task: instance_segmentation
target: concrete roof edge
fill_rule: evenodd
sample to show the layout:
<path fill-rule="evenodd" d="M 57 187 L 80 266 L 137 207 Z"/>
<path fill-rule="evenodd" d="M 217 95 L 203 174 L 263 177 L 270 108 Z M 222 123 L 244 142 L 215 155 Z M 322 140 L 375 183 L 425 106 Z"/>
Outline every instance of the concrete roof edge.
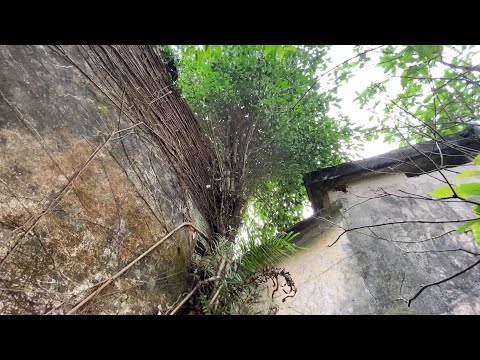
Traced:
<path fill-rule="evenodd" d="M 435 139 L 419 144 L 414 144 L 415 149 L 411 146 L 396 149 L 386 153 L 358 161 L 340 164 L 336 166 L 324 168 L 319 170 L 304 174 L 303 178 L 306 188 L 315 183 L 327 183 L 336 182 L 344 178 L 357 176 L 370 171 L 386 170 L 392 172 L 406 172 L 401 170 L 397 171 L 392 170 L 392 167 L 398 167 L 399 164 L 406 163 L 419 165 L 421 163 L 421 170 L 426 171 L 435 170 L 435 166 L 430 160 L 421 162 L 424 157 L 419 151 L 434 157 L 440 157 Z M 468 158 L 462 159 L 462 152 L 452 148 L 450 144 L 460 146 L 471 149 L 473 151 L 480 151 L 480 128 L 471 126 L 460 133 L 445 136 L 443 140 L 438 142 L 441 152 L 444 156 L 457 157 L 457 159 L 452 160 L 453 165 L 459 165 L 469 162 Z"/>

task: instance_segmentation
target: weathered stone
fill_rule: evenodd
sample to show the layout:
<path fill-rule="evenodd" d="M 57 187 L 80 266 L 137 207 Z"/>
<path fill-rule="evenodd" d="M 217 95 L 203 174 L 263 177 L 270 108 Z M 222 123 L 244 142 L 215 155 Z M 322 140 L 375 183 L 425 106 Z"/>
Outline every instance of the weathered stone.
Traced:
<path fill-rule="evenodd" d="M 365 179 L 377 175 L 379 170 L 383 173 L 400 173 L 409 176 L 417 176 L 425 172 L 437 170 L 441 166 L 455 166 L 467 163 L 480 151 L 480 127 L 472 126 L 465 132 L 445 136 L 442 141 L 437 142 L 433 140 L 397 149 L 384 154 L 361 160 L 342 164 L 336 166 L 325 168 L 305 174 L 303 178 L 309 198 L 315 211 L 329 206 L 326 192 L 334 188 L 340 189 L 344 187 L 346 183 L 361 177 Z"/>
<path fill-rule="evenodd" d="M 94 285 L 114 274 L 183 221 L 192 221 L 207 232 L 204 220 L 166 161 L 164 155 L 155 148 L 154 139 L 137 129 L 115 135 L 87 166 L 71 187 L 51 209 L 49 205 L 112 132 L 132 126 L 129 120 L 119 115 L 120 110 L 75 67 L 48 46 L 0 46 L 0 260 L 10 253 L 0 267 L 0 313 L 63 313 L 88 295 Z M 81 311 L 89 313 L 149 313 L 174 302 L 186 288 L 186 266 L 192 250 L 193 234 L 185 227 L 108 287 Z M 45 212 L 28 236 L 19 228 L 31 216 L 38 216 Z"/>
<path fill-rule="evenodd" d="M 301 233 L 295 240 L 304 248 L 280 265 L 292 274 L 298 290 L 296 296 L 280 304 L 279 314 L 480 314 L 480 270 L 479 266 L 445 283 L 427 288 L 407 307 L 407 301 L 423 286 L 449 277 L 479 260 L 480 250 L 476 245 L 471 232 L 464 234 L 446 233 L 457 228 L 460 223 L 431 224 L 411 223 L 365 228 L 346 233 L 334 245 L 330 246 L 342 232 L 342 228 L 348 229 L 391 222 L 412 221 L 437 221 L 457 219 L 468 219 L 473 217 L 471 205 L 459 202 L 441 202 L 408 198 L 408 194 L 399 191 L 426 196 L 435 188 L 444 185 L 437 171 L 412 178 L 402 174 L 384 174 L 380 172 L 366 177 L 339 178 L 340 182 L 346 186 L 346 191 L 336 191 L 333 187 L 326 191 L 327 203 L 333 205 L 316 214 L 316 220 L 310 219 L 297 226 Z M 445 175 L 454 183 L 478 181 L 474 178 L 454 179 L 456 173 L 445 171 Z M 470 165 L 464 165 L 451 169 L 457 172 L 476 168 Z M 384 196 L 383 190 L 400 196 Z"/>

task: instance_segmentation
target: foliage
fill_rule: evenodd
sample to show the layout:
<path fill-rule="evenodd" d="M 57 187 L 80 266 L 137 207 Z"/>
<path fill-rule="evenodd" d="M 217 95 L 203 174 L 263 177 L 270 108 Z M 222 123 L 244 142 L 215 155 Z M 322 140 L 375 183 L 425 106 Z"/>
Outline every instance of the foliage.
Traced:
<path fill-rule="evenodd" d="M 382 47 L 378 64 L 388 76 L 386 80 L 372 83 L 355 99 L 362 108 L 367 107 L 374 113 L 370 118 L 378 124 L 366 129 L 365 139 L 378 138 L 378 134 L 383 134 L 386 142 L 398 141 L 404 147 L 412 142 L 422 142 L 433 138 L 438 139 L 446 135 L 460 132 L 469 124 L 477 123 L 480 97 L 479 84 L 480 67 L 471 65 L 472 58 L 475 54 L 473 47 L 464 45 L 459 46 L 422 45 L 394 46 L 390 45 Z M 402 89 L 395 98 L 385 99 L 385 89 L 398 80 Z"/>
<path fill-rule="evenodd" d="M 358 94 L 356 100 L 362 108 L 368 107 L 373 113 L 370 119 L 376 124 L 364 130 L 365 140 L 378 139 L 382 133 L 386 142 L 396 141 L 405 146 L 433 139 L 437 142 L 453 148 L 472 158 L 477 154 L 476 150 L 457 146 L 449 142 L 444 136 L 465 131 L 467 134 L 472 126 L 479 124 L 480 96 L 480 66 L 471 62 L 476 52 L 474 47 L 466 45 L 458 46 L 424 45 L 394 46 L 390 45 L 381 47 L 378 66 L 382 67 L 386 75 L 386 80 L 371 83 L 364 91 Z M 441 199 L 456 198 L 474 204 L 473 213 L 479 220 L 468 221 L 457 229 L 460 233 L 471 227 L 476 240 L 480 245 L 480 208 L 471 197 L 480 196 L 480 183 L 466 183 L 461 185 L 448 184 L 432 191 L 430 195 Z M 385 92 L 394 81 L 399 81 L 401 90 L 394 98 L 386 97 Z M 459 174 L 458 179 L 480 175 L 480 170 L 470 170 Z M 480 159 L 477 155 L 474 162 L 475 166 L 480 164 Z"/>
<path fill-rule="evenodd" d="M 172 46 L 166 45 L 152 45 L 152 48 L 156 49 L 165 61 L 167 61 L 171 59 L 176 59 L 178 56 L 175 51 L 175 50 Z"/>
<path fill-rule="evenodd" d="M 471 198 L 480 196 L 480 183 L 476 182 L 474 183 L 469 183 L 457 185 L 451 184 L 443 186 L 432 191 L 430 194 L 435 197 L 443 199 L 456 198 L 462 198 L 472 200 Z M 467 221 L 457 229 L 457 233 L 462 233 L 471 227 L 477 243 L 480 247 L 480 204 L 474 204 L 472 209 L 474 216 L 479 219 Z M 458 179 L 476 176 L 480 176 L 480 171 L 476 170 L 468 170 L 456 175 Z M 474 160 L 474 165 L 480 165 L 480 155 L 477 155 Z"/>
<path fill-rule="evenodd" d="M 279 229 L 285 229 L 301 219 L 303 204 L 307 199 L 301 177 L 306 172 L 322 167 L 335 165 L 345 160 L 341 147 L 353 134 L 348 118 L 334 119 L 327 115 L 330 106 L 338 101 L 334 91 L 321 91 L 316 72 L 327 70 L 327 46 L 252 45 L 248 46 L 180 46 L 180 70 L 179 84 L 183 95 L 196 114 L 205 132 L 213 143 L 221 169 L 221 177 L 216 181 L 224 181 L 222 192 L 229 192 L 232 198 L 239 197 L 246 201 L 237 203 L 243 210 L 237 214 L 232 210 L 232 216 L 244 217 L 249 231 L 259 233 L 265 231 L 271 236 Z M 247 200 L 254 215 L 244 212 Z M 251 218 L 259 219 L 263 224 L 256 224 Z"/>
<path fill-rule="evenodd" d="M 258 239 L 255 241 L 251 239 L 237 246 L 223 237 L 217 237 L 218 244 L 211 253 L 197 259 L 193 266 L 193 282 L 196 283 L 217 273 L 227 259 L 227 265 L 216 287 L 204 287 L 198 298 L 204 314 L 219 314 L 250 313 L 255 312 L 255 304 L 260 303 L 260 311 L 267 303 L 272 310 L 276 307 L 273 297 L 275 290 L 269 298 L 265 285 L 271 281 L 278 291 L 279 281 L 282 277 L 285 283 L 290 287 L 290 292 L 285 291 L 286 296 L 282 300 L 295 295 L 296 289 L 290 274 L 283 269 L 273 267 L 299 249 L 292 241 L 299 233 L 291 233 L 269 238 Z M 212 297 L 218 288 L 219 294 L 218 299 L 212 302 Z"/>
<path fill-rule="evenodd" d="M 290 254 L 296 251 L 297 247 L 291 242 L 299 233 L 290 232 L 290 233 L 277 236 L 264 237 L 263 239 L 250 238 L 245 242 L 240 244 L 240 253 L 242 254 L 240 258 L 239 265 L 243 273 L 250 273 L 265 267 L 272 266 L 282 261 Z"/>

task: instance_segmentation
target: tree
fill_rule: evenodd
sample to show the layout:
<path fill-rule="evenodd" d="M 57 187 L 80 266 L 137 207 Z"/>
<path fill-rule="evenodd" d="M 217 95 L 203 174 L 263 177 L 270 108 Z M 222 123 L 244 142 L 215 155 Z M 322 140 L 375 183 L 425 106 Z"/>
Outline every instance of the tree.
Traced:
<path fill-rule="evenodd" d="M 357 100 L 361 107 L 369 106 L 372 111 L 371 119 L 377 124 L 366 130 L 366 139 L 370 139 L 377 133 L 383 133 L 386 142 L 396 141 L 405 146 L 411 141 L 419 143 L 431 139 L 442 140 L 442 136 L 459 132 L 465 129 L 468 124 L 478 124 L 479 99 L 480 93 L 479 83 L 480 67 L 470 64 L 476 52 L 473 46 L 452 46 L 430 45 L 395 46 L 383 46 L 379 51 L 379 66 L 391 77 L 380 83 L 374 82 L 358 95 Z M 389 98 L 385 102 L 380 96 L 391 83 L 400 80 L 402 91 L 394 98 Z"/>
<path fill-rule="evenodd" d="M 225 225 L 218 231 L 233 239 L 242 219 L 246 220 L 246 231 L 252 235 L 273 234 L 290 226 L 301 219 L 303 206 L 307 199 L 302 180 L 303 173 L 322 167 L 332 166 L 346 160 L 342 147 L 343 142 L 348 141 L 353 132 L 348 118 L 334 119 L 328 115 L 329 107 L 338 100 L 333 92 L 320 91 L 316 73 L 327 69 L 327 46 L 257 46 L 180 46 L 180 70 L 179 85 L 183 95 L 196 114 L 202 128 L 213 144 L 221 174 L 211 181 L 218 182 L 218 191 L 223 194 L 223 200 L 216 205 L 228 209 L 220 222 Z"/>

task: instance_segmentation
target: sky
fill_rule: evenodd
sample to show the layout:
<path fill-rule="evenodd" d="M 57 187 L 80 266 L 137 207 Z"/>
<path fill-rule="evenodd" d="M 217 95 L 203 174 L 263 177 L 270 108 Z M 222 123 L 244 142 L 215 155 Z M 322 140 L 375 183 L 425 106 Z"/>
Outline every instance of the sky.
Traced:
<path fill-rule="evenodd" d="M 379 51 L 373 51 L 367 55 L 373 59 L 362 69 L 358 69 L 353 77 L 344 85 L 338 90 L 338 95 L 342 100 L 340 105 L 341 109 L 334 108 L 329 112 L 333 115 L 343 114 L 349 116 L 356 125 L 372 126 L 374 124 L 369 121 L 369 116 L 373 114 L 368 110 L 360 108 L 359 104 L 354 101 L 356 91 L 360 92 L 373 82 L 379 82 L 388 79 L 390 76 L 384 73 L 383 70 L 376 65 L 379 55 Z M 359 151 L 359 157 L 353 157 L 353 160 L 359 160 L 388 152 L 394 149 L 398 148 L 398 143 L 387 144 L 383 142 L 383 137 L 379 139 L 363 143 L 365 148 L 363 151 Z M 336 45 L 331 47 L 330 54 L 332 61 L 332 66 L 338 65 L 344 61 L 356 55 L 353 51 L 354 45 Z M 392 78 L 386 86 L 386 91 L 381 97 L 382 103 L 388 103 L 389 97 L 393 98 L 403 90 L 400 83 L 400 78 Z M 472 64 L 476 65 L 480 64 L 480 46 L 473 46 L 473 51 L 477 52 L 472 59 Z M 450 57 L 455 53 L 446 47 L 443 51 L 443 58 L 448 62 Z M 441 66 L 432 69 L 432 75 L 440 77 L 445 69 Z M 429 87 L 425 84 L 424 92 L 430 91 Z M 365 46 L 365 50 L 377 46 L 374 45 L 370 46 Z"/>
<path fill-rule="evenodd" d="M 368 109 L 360 109 L 360 105 L 353 100 L 356 96 L 355 92 L 360 92 L 373 82 L 380 82 L 390 77 L 380 68 L 376 66 L 379 53 L 374 51 L 367 55 L 372 59 L 361 69 L 357 69 L 352 78 L 345 84 L 340 87 L 337 95 L 342 99 L 340 103 L 340 109 L 333 107 L 330 111 L 330 115 L 334 116 L 343 115 L 347 115 L 355 125 L 370 126 L 375 124 L 368 119 L 372 114 Z M 381 135 L 378 140 L 367 141 L 363 142 L 364 148 L 363 150 L 358 151 L 358 156 L 352 156 L 352 160 L 359 160 L 382 154 L 398 148 L 399 144 L 393 142 L 389 144 L 383 142 L 383 138 Z M 329 54 L 332 60 L 332 67 L 339 64 L 348 59 L 352 58 L 355 54 L 353 50 L 354 45 L 336 45 L 331 47 Z M 386 91 L 378 98 L 384 103 L 388 103 L 390 98 L 395 98 L 402 90 L 400 82 L 400 78 L 392 78 L 386 85 Z M 480 64 L 480 46 L 476 45 L 473 49 L 476 53 L 472 59 L 472 65 L 476 65 Z M 303 212 L 304 218 L 314 215 L 311 206 L 305 206 Z M 440 67 L 432 69 L 432 76 L 442 76 L 444 70 Z M 446 47 L 443 52 L 444 59 L 448 62 L 453 53 Z M 376 46 L 371 46 L 365 46 L 365 50 Z M 425 92 L 429 91 L 429 87 L 425 85 Z"/>
<path fill-rule="evenodd" d="M 336 116 L 341 114 L 350 118 L 355 125 L 368 126 L 373 126 L 373 123 L 368 119 L 372 113 L 368 110 L 364 109 L 360 109 L 360 105 L 353 100 L 357 96 L 354 92 L 360 92 L 373 82 L 379 82 L 385 80 L 387 76 L 380 67 L 375 66 L 376 61 L 370 61 L 365 67 L 356 71 L 352 78 L 338 89 L 337 97 L 341 98 L 340 108 L 332 107 L 329 115 Z M 358 156 L 352 156 L 352 160 L 359 160 L 385 153 L 398 148 L 398 143 L 394 143 L 388 144 L 383 142 L 383 138 L 381 136 L 378 140 L 374 140 L 363 143 L 364 149 L 358 151 Z M 339 64 L 355 55 L 353 49 L 355 45 L 337 45 L 332 47 L 329 53 L 332 60 L 332 66 Z M 394 81 L 395 79 L 388 84 L 386 95 L 393 97 L 401 90 L 400 80 Z M 303 213 L 304 219 L 314 214 L 311 206 L 305 206 Z"/>
<path fill-rule="evenodd" d="M 373 82 L 379 82 L 388 78 L 381 68 L 377 67 L 375 61 L 370 61 L 365 67 L 356 71 L 354 76 L 344 85 L 338 91 L 338 96 L 342 99 L 340 105 L 340 109 L 333 107 L 330 112 L 332 116 L 340 114 L 347 115 L 356 125 L 373 126 L 373 123 L 368 119 L 372 113 L 368 110 L 364 109 L 360 109 L 360 105 L 353 100 L 357 96 L 354 92 L 360 92 Z M 381 137 L 377 140 L 373 140 L 368 142 L 364 142 L 364 150 L 359 152 L 359 156 L 354 156 L 352 160 L 359 160 L 388 152 L 394 149 L 398 148 L 398 143 L 387 144 L 383 142 L 383 138 Z M 330 51 L 330 55 L 332 59 L 332 66 L 339 64 L 355 55 L 353 51 L 354 45 L 335 45 Z M 387 86 L 387 90 L 385 96 L 385 101 L 387 95 L 393 97 L 402 90 L 400 83 L 400 79 L 392 79 Z M 374 55 L 368 54 L 374 59 Z"/>

